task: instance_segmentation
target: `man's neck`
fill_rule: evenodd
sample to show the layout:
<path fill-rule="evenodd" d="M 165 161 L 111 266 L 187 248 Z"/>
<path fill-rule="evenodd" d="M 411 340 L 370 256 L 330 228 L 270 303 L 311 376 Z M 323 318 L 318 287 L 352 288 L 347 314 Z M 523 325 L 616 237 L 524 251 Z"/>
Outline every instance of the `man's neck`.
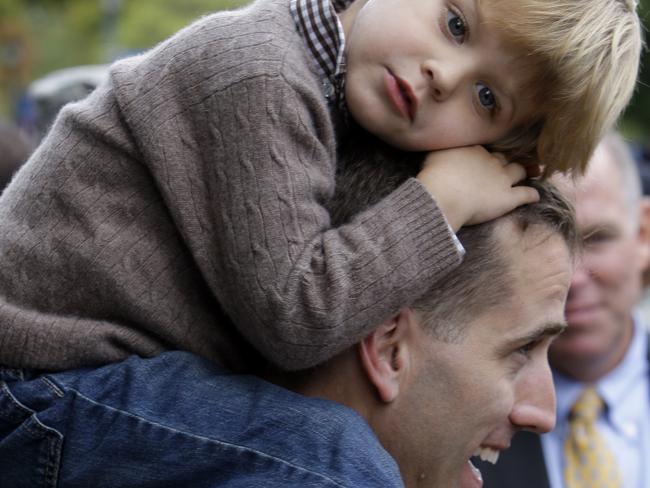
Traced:
<path fill-rule="evenodd" d="M 372 395 L 369 384 L 360 367 L 354 351 L 346 351 L 324 364 L 306 370 L 293 372 L 282 371 L 274 368 L 267 368 L 262 376 L 265 380 L 299 394 L 311 397 L 324 399 L 339 403 L 354 410 L 368 421 L 367 405 L 371 403 L 368 396 Z"/>

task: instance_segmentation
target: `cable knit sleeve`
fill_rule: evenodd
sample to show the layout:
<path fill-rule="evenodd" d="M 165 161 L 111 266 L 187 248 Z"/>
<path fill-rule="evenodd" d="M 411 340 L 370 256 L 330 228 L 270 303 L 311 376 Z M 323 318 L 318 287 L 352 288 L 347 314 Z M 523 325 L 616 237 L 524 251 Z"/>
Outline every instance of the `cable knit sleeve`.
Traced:
<path fill-rule="evenodd" d="M 286 369 L 306 368 L 325 360 L 357 341 L 402 306 L 412 302 L 461 261 L 443 217 L 425 189 L 413 178 L 348 225 L 332 229 L 323 204 L 333 192 L 335 171 L 335 135 L 328 109 L 302 49 L 273 32 L 287 30 L 270 16 L 250 31 L 218 29 L 207 20 L 191 27 L 143 58 L 122 62 L 111 73 L 123 113 L 167 206 L 209 287 L 244 336 L 271 361 Z"/>

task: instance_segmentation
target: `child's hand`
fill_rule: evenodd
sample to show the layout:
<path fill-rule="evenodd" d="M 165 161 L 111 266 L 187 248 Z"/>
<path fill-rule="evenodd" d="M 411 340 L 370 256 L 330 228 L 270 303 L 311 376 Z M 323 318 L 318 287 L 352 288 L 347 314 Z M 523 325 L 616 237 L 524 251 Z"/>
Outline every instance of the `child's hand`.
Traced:
<path fill-rule="evenodd" d="M 527 186 L 512 186 L 526 177 L 526 169 L 520 164 L 508 163 L 502 154 L 488 152 L 483 146 L 471 146 L 431 152 L 427 157 L 417 178 L 433 196 L 454 231 L 458 230 L 461 226 L 481 223 L 501 216 L 521 205 L 539 200 L 539 194 L 535 189 Z"/>

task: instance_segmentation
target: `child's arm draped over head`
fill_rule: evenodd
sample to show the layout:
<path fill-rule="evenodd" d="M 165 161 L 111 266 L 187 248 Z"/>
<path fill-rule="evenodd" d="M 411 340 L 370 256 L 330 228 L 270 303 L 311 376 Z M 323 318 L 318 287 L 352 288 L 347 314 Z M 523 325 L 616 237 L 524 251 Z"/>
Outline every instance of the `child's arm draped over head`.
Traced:
<path fill-rule="evenodd" d="M 324 205 L 334 192 L 337 140 L 329 105 L 285 0 L 262 0 L 244 9 L 206 17 L 144 54 L 112 65 L 108 81 L 84 100 L 64 108 L 44 142 L 0 199 L 0 364 L 55 370 L 119 361 L 132 354 L 150 356 L 170 348 L 187 350 L 239 369 L 248 359 L 244 338 L 270 360 L 286 369 L 304 368 L 323 361 L 360 339 L 366 332 L 419 295 L 428 283 L 450 272 L 462 259 L 442 214 L 421 184 L 411 178 L 349 225 L 333 228 Z"/>

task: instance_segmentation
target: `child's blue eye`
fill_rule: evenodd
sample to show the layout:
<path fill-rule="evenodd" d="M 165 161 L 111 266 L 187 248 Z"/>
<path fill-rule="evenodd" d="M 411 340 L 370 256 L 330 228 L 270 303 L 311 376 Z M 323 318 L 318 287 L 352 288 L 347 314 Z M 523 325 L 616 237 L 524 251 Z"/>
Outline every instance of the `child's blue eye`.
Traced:
<path fill-rule="evenodd" d="M 477 83 L 476 87 L 478 99 L 480 104 L 484 107 L 488 109 L 494 109 L 496 105 L 496 100 L 494 95 L 492 91 L 486 86 L 480 83 Z"/>
<path fill-rule="evenodd" d="M 465 37 L 467 28 L 465 22 L 462 17 L 450 10 L 448 10 L 447 15 L 447 26 L 450 34 L 460 43 L 464 42 Z"/>

